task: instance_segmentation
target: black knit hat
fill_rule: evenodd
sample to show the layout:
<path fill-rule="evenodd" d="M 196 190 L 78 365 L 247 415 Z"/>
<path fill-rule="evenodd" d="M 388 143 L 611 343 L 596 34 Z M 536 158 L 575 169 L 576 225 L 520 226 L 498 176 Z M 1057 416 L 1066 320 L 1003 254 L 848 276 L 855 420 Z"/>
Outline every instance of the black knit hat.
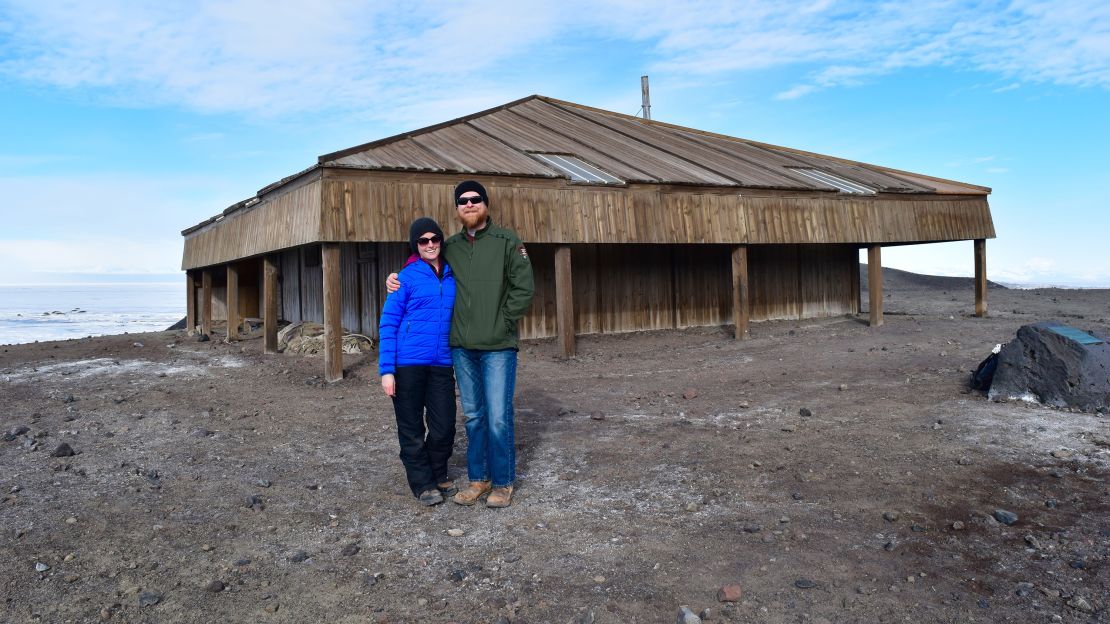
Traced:
<path fill-rule="evenodd" d="M 413 221 L 410 227 L 409 238 L 410 246 L 414 254 L 418 252 L 418 248 L 417 239 L 422 235 L 428 232 L 438 235 L 441 239 L 444 238 L 443 232 L 435 220 L 427 217 L 422 217 Z"/>
<path fill-rule="evenodd" d="M 486 190 L 478 181 L 468 180 L 457 185 L 454 191 L 454 196 L 456 203 L 462 194 L 468 192 L 474 192 L 478 193 L 483 202 L 489 205 L 488 194 L 487 196 Z"/>

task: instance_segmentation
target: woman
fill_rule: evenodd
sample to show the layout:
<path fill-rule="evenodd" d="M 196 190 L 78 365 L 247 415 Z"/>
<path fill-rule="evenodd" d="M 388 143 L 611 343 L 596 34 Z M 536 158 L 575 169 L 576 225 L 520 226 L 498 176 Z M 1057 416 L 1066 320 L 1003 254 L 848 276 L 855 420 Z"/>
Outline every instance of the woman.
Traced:
<path fill-rule="evenodd" d="M 394 401 L 401 460 L 405 468 L 409 487 L 420 503 L 429 506 L 438 504 L 457 491 L 448 473 L 448 461 L 454 445 L 456 409 L 451 353 L 448 343 L 455 293 L 455 282 L 450 268 L 442 258 L 443 233 L 438 224 L 430 218 L 418 218 L 410 226 L 409 241 L 413 252 L 400 273 L 401 287 L 387 297 L 383 307 L 379 330 L 379 369 L 383 391 Z"/>

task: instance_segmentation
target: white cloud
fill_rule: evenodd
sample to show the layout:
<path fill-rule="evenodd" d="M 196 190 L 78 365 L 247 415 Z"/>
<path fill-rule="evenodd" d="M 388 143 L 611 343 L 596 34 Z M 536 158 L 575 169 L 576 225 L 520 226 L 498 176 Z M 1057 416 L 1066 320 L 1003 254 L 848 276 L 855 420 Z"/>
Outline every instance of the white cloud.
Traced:
<path fill-rule="evenodd" d="M 300 2 L 255 0 L 152 3 L 135 0 L 107 0 L 90 9 L 88 3 L 11 0 L 3 10 L 6 52 L 0 62 L 0 77 L 66 88 L 91 88 L 117 104 L 140 106 L 171 104 L 197 110 L 276 115 L 328 110 L 352 113 L 403 123 L 442 121 L 418 116 L 448 111 L 463 113 L 529 93 L 553 74 L 572 75 L 576 68 L 561 63 L 576 50 L 611 44 L 641 49 L 647 69 L 677 77 L 793 66 L 810 68 L 809 79 L 777 95 L 788 100 L 824 89 L 858 84 L 905 68 L 939 66 L 994 72 L 1006 80 L 1110 88 L 1110 4 L 1089 0 L 971 4 L 942 0 L 902 3 L 808 1 L 770 2 L 711 0 L 668 2 L 568 0 L 559 6 L 544 2 L 411 2 L 404 5 L 354 0 L 318 3 L 309 10 Z M 529 85 L 516 93 L 513 84 Z"/>

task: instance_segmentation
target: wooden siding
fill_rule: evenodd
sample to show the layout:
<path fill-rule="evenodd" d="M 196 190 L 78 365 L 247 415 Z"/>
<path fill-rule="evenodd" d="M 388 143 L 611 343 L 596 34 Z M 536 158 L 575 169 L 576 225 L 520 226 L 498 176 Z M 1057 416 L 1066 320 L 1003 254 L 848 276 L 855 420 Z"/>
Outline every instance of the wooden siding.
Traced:
<path fill-rule="evenodd" d="M 611 333 L 732 324 L 731 245 L 571 245 L 576 334 Z M 860 310 L 852 273 L 858 270 L 858 248 L 854 245 L 780 245 L 750 247 L 751 320 L 812 318 L 856 313 Z M 369 253 L 355 245 L 341 245 L 343 289 L 342 314 L 344 329 L 376 338 L 385 277 L 400 268 L 410 253 L 405 243 L 380 243 Z M 312 245 L 281 253 L 282 286 L 285 293 L 281 318 L 286 321 L 323 321 L 321 266 L 305 266 L 304 260 L 316 253 Z M 556 337 L 555 245 L 539 243 L 528 245 L 535 277 L 536 292 L 531 308 L 519 327 L 522 339 Z M 222 295 L 223 286 L 213 288 Z"/>
<path fill-rule="evenodd" d="M 497 222 L 516 231 L 527 243 L 604 243 L 711 244 L 910 243 L 993 238 L 995 233 L 987 200 L 984 196 L 896 195 L 862 196 L 766 191 L 754 193 L 649 185 L 602 187 L 570 184 L 560 181 L 483 179 L 491 198 L 491 213 Z M 452 190 L 458 179 L 443 175 L 328 171 L 323 178 L 241 213 L 237 212 L 185 238 L 184 268 L 198 268 L 314 241 L 365 242 L 405 241 L 408 224 L 417 217 L 431 216 L 449 231 L 456 229 Z"/>
<path fill-rule="evenodd" d="M 222 219 L 186 236 L 182 264 L 183 269 L 209 266 L 321 240 L 320 233 L 320 196 L 321 182 L 313 181 L 274 197 L 265 199 L 254 207 L 233 212 Z"/>
<path fill-rule="evenodd" d="M 898 243 L 958 240 L 995 237 L 986 197 L 977 196 L 853 196 L 765 191 L 758 195 L 729 192 L 702 192 L 650 185 L 623 188 L 611 188 L 557 183 L 509 184 L 501 180 L 484 180 L 491 198 L 491 214 L 498 223 L 514 230 L 527 242 L 554 243 L 720 243 L 725 244 Z M 356 241 L 401 241 L 407 238 L 407 225 L 418 216 L 432 216 L 449 231 L 456 227 L 452 193 L 455 179 L 423 179 L 419 182 L 399 175 L 379 174 L 326 176 L 324 183 L 324 204 L 321 234 L 323 240 Z"/>

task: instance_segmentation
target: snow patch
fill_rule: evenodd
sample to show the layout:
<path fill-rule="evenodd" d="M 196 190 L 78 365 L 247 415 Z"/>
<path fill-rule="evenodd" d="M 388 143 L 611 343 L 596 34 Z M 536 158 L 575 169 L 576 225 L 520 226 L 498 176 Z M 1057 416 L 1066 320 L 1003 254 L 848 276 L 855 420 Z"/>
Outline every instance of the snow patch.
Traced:
<path fill-rule="evenodd" d="M 209 374 L 211 368 L 237 368 L 247 365 L 243 360 L 230 356 L 218 356 L 202 364 L 171 364 L 139 359 L 120 360 L 108 358 L 97 358 L 65 362 L 31 365 L 5 373 L 4 380 L 11 383 L 23 383 L 31 381 L 48 381 L 62 378 L 80 380 L 96 377 L 115 377 L 132 374 L 199 377 Z"/>

